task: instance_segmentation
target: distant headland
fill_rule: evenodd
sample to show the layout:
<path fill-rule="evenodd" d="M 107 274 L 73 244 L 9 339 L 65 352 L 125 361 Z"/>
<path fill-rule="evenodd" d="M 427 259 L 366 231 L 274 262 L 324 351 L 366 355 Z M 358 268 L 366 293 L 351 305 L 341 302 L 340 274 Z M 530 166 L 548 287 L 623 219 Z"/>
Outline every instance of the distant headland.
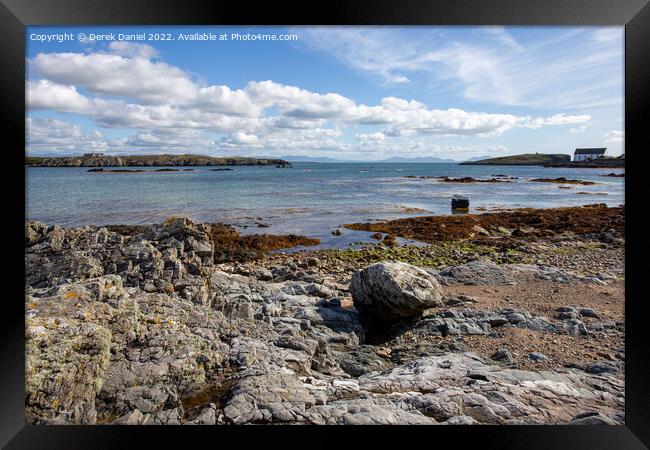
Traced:
<path fill-rule="evenodd" d="M 571 156 L 567 154 L 542 154 L 537 153 L 533 154 L 524 154 L 493 158 L 485 159 L 474 161 L 468 161 L 460 163 L 462 165 L 536 165 L 543 166 L 549 164 L 558 164 L 571 162 Z"/>
<path fill-rule="evenodd" d="M 571 161 L 571 156 L 567 154 L 525 154 L 461 162 L 460 165 L 466 165 L 527 166 L 562 167 L 579 168 L 625 168 L 625 161 L 624 157 L 603 157 L 578 161 Z"/>
<path fill-rule="evenodd" d="M 50 157 L 25 157 L 25 165 L 35 167 L 117 167 L 138 166 L 142 167 L 155 166 L 264 166 L 291 167 L 291 163 L 282 159 L 271 159 L 267 158 L 261 159 L 246 157 L 215 157 L 199 155 L 185 154 L 175 155 L 171 154 L 149 155 L 112 156 L 99 153 L 88 153 L 80 156 Z"/>

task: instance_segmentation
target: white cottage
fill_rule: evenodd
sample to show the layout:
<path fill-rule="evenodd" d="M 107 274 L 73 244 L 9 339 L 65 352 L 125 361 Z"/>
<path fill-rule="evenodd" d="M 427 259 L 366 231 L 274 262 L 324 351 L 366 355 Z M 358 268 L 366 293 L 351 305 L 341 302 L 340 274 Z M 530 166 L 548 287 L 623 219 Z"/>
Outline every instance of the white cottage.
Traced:
<path fill-rule="evenodd" d="M 597 159 L 606 155 L 606 148 L 576 148 L 574 154 L 574 161 L 583 161 L 588 160 Z"/>

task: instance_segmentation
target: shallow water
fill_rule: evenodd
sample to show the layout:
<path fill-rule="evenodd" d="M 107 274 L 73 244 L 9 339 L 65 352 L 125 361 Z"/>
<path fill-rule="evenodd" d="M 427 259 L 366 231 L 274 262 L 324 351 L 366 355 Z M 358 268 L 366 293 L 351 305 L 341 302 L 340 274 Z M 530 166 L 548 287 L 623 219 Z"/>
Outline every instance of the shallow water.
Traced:
<path fill-rule="evenodd" d="M 209 167 L 194 167 L 192 172 L 89 173 L 87 168 L 26 168 L 26 211 L 28 219 L 70 226 L 116 224 L 144 224 L 162 221 L 173 215 L 183 215 L 199 221 L 232 223 L 244 233 L 296 233 L 320 238 L 324 247 L 342 247 L 358 241 L 368 241 L 368 233 L 343 230 L 343 236 L 333 236 L 330 231 L 344 223 L 389 219 L 419 215 L 450 214 L 451 197 L 455 194 L 470 196 L 470 213 L 522 207 L 539 208 L 604 203 L 612 207 L 624 203 L 624 178 L 604 177 L 608 173 L 621 173 L 621 169 L 590 169 L 501 166 L 461 166 L 454 163 L 333 163 L 294 163 L 294 168 L 256 167 L 233 167 L 233 171 L 211 171 Z M 405 178 L 409 175 L 489 178 L 495 174 L 519 177 L 509 183 L 446 183 L 433 179 Z M 588 180 L 598 183 L 590 186 L 531 182 L 536 177 Z M 271 226 L 259 228 L 258 222 Z"/>

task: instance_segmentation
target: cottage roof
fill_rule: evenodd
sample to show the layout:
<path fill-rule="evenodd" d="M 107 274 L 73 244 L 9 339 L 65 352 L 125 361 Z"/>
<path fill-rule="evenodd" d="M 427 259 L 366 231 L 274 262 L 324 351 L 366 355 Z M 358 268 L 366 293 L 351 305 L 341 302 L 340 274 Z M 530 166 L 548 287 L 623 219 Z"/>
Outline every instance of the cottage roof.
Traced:
<path fill-rule="evenodd" d="M 591 154 L 604 155 L 606 150 L 606 148 L 576 148 L 574 154 L 576 155 Z"/>

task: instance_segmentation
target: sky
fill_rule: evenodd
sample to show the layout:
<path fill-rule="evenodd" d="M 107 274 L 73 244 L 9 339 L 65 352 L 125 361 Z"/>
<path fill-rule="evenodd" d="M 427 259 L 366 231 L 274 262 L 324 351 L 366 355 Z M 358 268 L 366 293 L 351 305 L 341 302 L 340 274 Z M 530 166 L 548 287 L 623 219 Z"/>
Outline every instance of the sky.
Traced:
<path fill-rule="evenodd" d="M 420 27 L 150 27 L 30 27 L 26 29 L 26 151 L 28 155 L 75 155 L 87 152 L 118 154 L 186 153 L 220 156 L 314 156 L 350 160 L 379 160 L 391 157 L 436 157 L 461 161 L 481 156 L 492 157 L 526 153 L 572 153 L 576 147 L 607 147 L 611 156 L 624 152 L 624 27 Z"/>

